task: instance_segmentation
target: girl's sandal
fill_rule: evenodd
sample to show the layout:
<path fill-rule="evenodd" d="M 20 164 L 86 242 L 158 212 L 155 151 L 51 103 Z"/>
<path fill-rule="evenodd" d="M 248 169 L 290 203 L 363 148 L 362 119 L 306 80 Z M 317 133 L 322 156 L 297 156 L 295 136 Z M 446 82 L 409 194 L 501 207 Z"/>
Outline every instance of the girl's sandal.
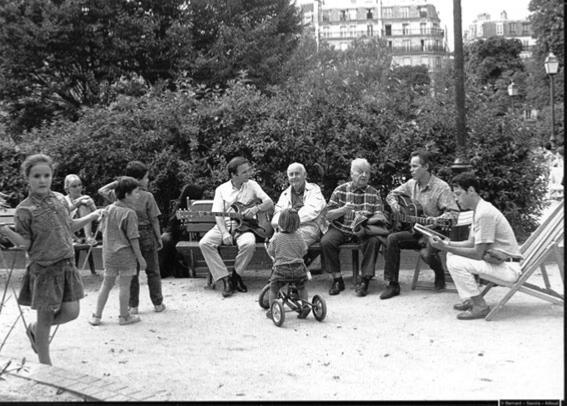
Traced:
<path fill-rule="evenodd" d="M 31 323 L 26 326 L 26 334 L 30 342 L 32 350 L 37 354 L 38 353 L 36 339 L 34 329 L 33 331 Z"/>

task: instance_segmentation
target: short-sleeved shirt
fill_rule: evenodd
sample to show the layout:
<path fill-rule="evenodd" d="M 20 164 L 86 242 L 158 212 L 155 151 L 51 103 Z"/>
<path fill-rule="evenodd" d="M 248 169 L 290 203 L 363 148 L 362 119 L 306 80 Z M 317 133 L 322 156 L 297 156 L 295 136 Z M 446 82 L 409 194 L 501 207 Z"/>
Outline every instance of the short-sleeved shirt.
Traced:
<path fill-rule="evenodd" d="M 280 265 L 298 263 L 303 263 L 303 257 L 307 252 L 308 247 L 300 234 L 296 232 L 292 233 L 286 233 L 278 232 L 273 237 L 268 246 L 268 253 L 274 257 L 274 265 Z"/>
<path fill-rule="evenodd" d="M 395 196 L 401 194 L 409 196 L 413 200 L 417 201 L 422 205 L 425 216 L 433 217 L 437 217 L 441 216 L 456 221 L 458 215 L 459 209 L 451 189 L 447 183 L 434 175 L 431 175 L 428 183 L 421 187 L 415 179 L 409 180 L 389 193 L 386 199 L 387 203 L 391 205 L 396 200 Z"/>
<path fill-rule="evenodd" d="M 212 208 L 212 212 L 234 212 L 234 210 L 230 207 L 237 202 L 247 205 L 256 199 L 264 200 L 270 198 L 262 189 L 258 183 L 253 180 L 249 180 L 243 183 L 240 188 L 235 188 L 231 181 L 228 181 L 218 186 L 215 191 Z M 225 220 L 228 227 L 230 224 L 230 219 L 228 216 Z"/>
<path fill-rule="evenodd" d="M 63 195 L 56 192 L 51 191 L 45 195 L 31 193 L 17 206 L 15 214 L 15 231 L 31 243 L 28 252 L 31 261 L 42 266 L 48 266 L 65 259 L 74 258 L 74 251 L 72 243 L 72 221 L 69 215 L 68 206 Z"/>
<path fill-rule="evenodd" d="M 157 218 L 161 213 L 152 193 L 141 186 L 139 187 L 140 195 L 136 202 L 131 206 L 135 211 L 138 217 L 139 227 L 146 227 L 151 225 L 152 219 Z M 114 190 L 109 190 L 106 194 L 102 194 L 108 201 L 115 202 L 116 198 Z"/>
<path fill-rule="evenodd" d="M 333 192 L 327 206 L 328 211 L 342 207 L 349 203 L 353 205 L 354 211 L 346 214 L 343 217 L 336 220 L 345 227 L 350 227 L 355 217 L 355 212 L 360 212 L 366 217 L 371 217 L 375 215 L 381 215 L 385 218 L 383 214 L 383 203 L 378 191 L 373 187 L 369 185 L 362 187 L 355 187 L 352 182 L 347 182 L 337 187 Z"/>
<path fill-rule="evenodd" d="M 490 249 L 495 249 L 507 254 L 512 257 L 521 258 L 522 256 L 516 239 L 513 230 L 505 216 L 495 207 L 490 203 L 481 198 L 473 213 L 473 221 L 471 231 L 475 245 L 481 243 L 490 244 Z"/>
<path fill-rule="evenodd" d="M 103 220 L 103 255 L 105 266 L 119 267 L 136 265 L 136 258 L 131 246 L 131 240 L 139 238 L 138 223 L 138 219 L 135 211 L 124 203 L 118 200 L 107 208 L 107 212 Z"/>

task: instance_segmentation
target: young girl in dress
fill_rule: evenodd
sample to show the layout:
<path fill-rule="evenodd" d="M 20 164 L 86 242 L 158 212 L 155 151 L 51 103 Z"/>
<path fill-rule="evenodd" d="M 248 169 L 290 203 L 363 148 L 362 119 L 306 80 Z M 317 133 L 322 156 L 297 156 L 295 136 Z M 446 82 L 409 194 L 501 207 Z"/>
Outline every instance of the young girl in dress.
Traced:
<path fill-rule="evenodd" d="M 0 228 L 0 233 L 6 236 L 15 244 L 28 252 L 30 262 L 25 272 L 18 300 L 18 304 L 29 306 L 37 312 L 37 321 L 28 325 L 26 331 L 34 351 L 38 353 L 40 363 L 51 365 L 49 346 L 51 326 L 66 323 L 77 318 L 80 310 L 79 300 L 85 296 L 80 276 L 74 264 L 73 233 L 87 223 L 99 219 L 102 210 L 97 210 L 80 219 L 72 220 L 69 215 L 68 207 L 62 194 L 50 190 L 53 177 L 53 160 L 44 154 L 37 154 L 28 157 L 22 165 L 22 172 L 28 183 L 29 189 L 28 197 L 17 206 L 14 219 L 15 231 L 6 226 Z"/>

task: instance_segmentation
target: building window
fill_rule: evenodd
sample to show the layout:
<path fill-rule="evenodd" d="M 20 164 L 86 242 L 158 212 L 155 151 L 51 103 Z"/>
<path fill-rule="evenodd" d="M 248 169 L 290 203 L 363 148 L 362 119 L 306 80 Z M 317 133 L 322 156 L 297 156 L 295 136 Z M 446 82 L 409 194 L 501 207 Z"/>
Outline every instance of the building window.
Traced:
<path fill-rule="evenodd" d="M 329 28 L 328 26 L 324 26 L 323 28 L 322 26 L 322 34 L 323 38 L 328 38 L 330 36 L 329 33 Z"/>
<path fill-rule="evenodd" d="M 393 14 L 393 10 L 392 7 L 386 7 L 382 9 L 383 13 L 383 18 L 392 18 Z"/>
<path fill-rule="evenodd" d="M 347 27 L 345 26 L 340 26 L 340 37 L 342 38 L 346 37 L 346 31 Z"/>
<path fill-rule="evenodd" d="M 351 25 L 350 27 L 349 25 L 349 36 L 353 38 L 356 36 L 356 27 L 355 25 Z"/>
<path fill-rule="evenodd" d="M 402 43 L 402 48 L 407 51 L 410 51 L 411 49 L 411 41 L 409 40 L 403 40 Z"/>
<path fill-rule="evenodd" d="M 522 23 L 522 35 L 528 35 L 529 33 L 529 23 Z"/>
<path fill-rule="evenodd" d="M 388 41 L 387 44 L 389 49 L 392 49 L 392 41 Z"/>
<path fill-rule="evenodd" d="M 504 33 L 503 23 L 497 23 L 496 28 L 496 35 L 502 36 Z"/>
<path fill-rule="evenodd" d="M 349 9 L 348 12 L 348 17 L 350 21 L 356 21 L 357 19 L 357 10 L 355 9 Z"/>
<path fill-rule="evenodd" d="M 425 51 L 425 40 L 423 39 L 421 39 L 420 43 L 421 47 L 421 51 Z"/>
<path fill-rule="evenodd" d="M 340 21 L 346 21 L 347 19 L 347 11 L 345 10 L 340 10 Z"/>
<path fill-rule="evenodd" d="M 420 18 L 427 18 L 427 8 L 421 7 L 423 8 L 419 8 L 419 14 Z"/>
<path fill-rule="evenodd" d="M 400 9 L 400 13 L 402 18 L 408 18 L 409 16 L 409 7 L 401 7 Z"/>
<path fill-rule="evenodd" d="M 372 24 L 368 24 L 367 27 L 367 35 L 370 37 L 374 36 L 373 30 L 373 26 Z"/>
<path fill-rule="evenodd" d="M 322 21 L 325 22 L 329 22 L 330 20 L 330 11 L 328 10 L 324 10 L 322 14 Z"/>
<path fill-rule="evenodd" d="M 420 34 L 422 35 L 426 35 L 427 33 L 427 24 L 425 23 L 420 23 Z"/>
<path fill-rule="evenodd" d="M 367 9 L 366 19 L 370 20 L 374 18 L 373 15 L 373 10 L 371 9 Z"/>
<path fill-rule="evenodd" d="M 402 27 L 402 34 L 405 35 L 409 35 L 409 24 L 403 24 Z"/>
<path fill-rule="evenodd" d="M 510 35 L 516 35 L 516 24 L 514 23 L 510 23 L 509 25 L 509 29 Z"/>
<path fill-rule="evenodd" d="M 391 36 L 392 34 L 392 26 L 388 24 L 389 25 L 385 25 L 385 36 Z"/>

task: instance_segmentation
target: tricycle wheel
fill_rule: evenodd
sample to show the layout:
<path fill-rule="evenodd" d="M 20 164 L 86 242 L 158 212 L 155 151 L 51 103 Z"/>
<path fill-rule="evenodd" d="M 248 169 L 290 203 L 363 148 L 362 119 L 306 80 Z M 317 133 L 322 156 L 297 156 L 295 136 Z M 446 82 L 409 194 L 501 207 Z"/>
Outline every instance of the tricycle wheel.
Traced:
<path fill-rule="evenodd" d="M 321 297 L 317 295 L 315 295 L 312 299 L 312 303 L 313 309 L 312 307 L 313 314 L 315 318 L 317 321 L 321 321 L 325 319 L 327 312 L 327 310 L 325 300 Z"/>
<path fill-rule="evenodd" d="M 271 307 L 272 319 L 275 325 L 279 327 L 281 327 L 283 324 L 285 320 L 285 313 L 283 304 L 280 298 L 279 300 L 274 301 Z"/>
<path fill-rule="evenodd" d="M 268 282 L 268 284 L 264 286 L 259 295 L 259 303 L 260 307 L 267 310 L 270 306 L 269 305 L 269 295 L 270 285 Z"/>

